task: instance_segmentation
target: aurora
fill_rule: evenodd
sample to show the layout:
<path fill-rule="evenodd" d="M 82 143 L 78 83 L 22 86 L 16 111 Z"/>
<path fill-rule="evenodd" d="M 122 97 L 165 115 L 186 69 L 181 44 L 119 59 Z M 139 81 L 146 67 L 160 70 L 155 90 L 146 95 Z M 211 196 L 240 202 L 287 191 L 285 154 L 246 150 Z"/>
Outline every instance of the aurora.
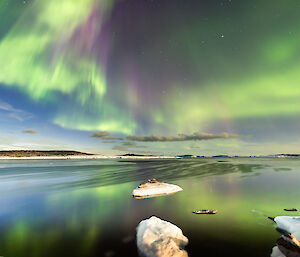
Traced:
<path fill-rule="evenodd" d="M 175 138 L 179 135 L 212 134 L 211 140 L 173 140 L 160 140 L 143 142 L 143 151 L 160 154 L 184 152 L 191 153 L 269 154 L 281 152 L 297 152 L 300 143 L 298 139 L 300 105 L 298 99 L 300 95 L 300 62 L 299 55 L 300 31 L 299 4 L 294 1 L 258 1 L 244 2 L 232 0 L 192 1 L 142 0 L 51 0 L 47 1 L 27 0 L 3 0 L 0 4 L 0 113 L 2 148 L 71 148 L 95 152 L 115 153 L 121 149 L 128 150 L 121 141 L 156 136 L 160 138 Z M 98 133 L 109 133 L 108 141 L 92 136 Z M 141 145 L 131 144 L 130 151 L 141 152 Z M 22 133 L 22 131 L 34 131 L 37 133 Z M 217 137 L 225 133 L 230 137 Z"/>

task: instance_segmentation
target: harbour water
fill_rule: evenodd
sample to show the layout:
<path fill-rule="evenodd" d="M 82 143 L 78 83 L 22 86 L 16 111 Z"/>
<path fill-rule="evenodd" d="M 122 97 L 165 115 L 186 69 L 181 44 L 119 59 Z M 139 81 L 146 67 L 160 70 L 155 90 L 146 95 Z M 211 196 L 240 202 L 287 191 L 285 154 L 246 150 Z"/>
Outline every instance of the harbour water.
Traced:
<path fill-rule="evenodd" d="M 299 203 L 300 159 L 252 158 L 200 158 L 198 159 L 148 160 L 6 160 L 0 161 L 0 256 L 11 257 L 53 257 L 60 256 L 85 257 L 104 256 L 108 257 L 119 256 L 138 256 L 135 239 L 136 227 L 140 221 L 153 215 L 177 225 L 190 240 L 186 250 L 190 256 L 270 256 L 280 234 L 275 229 L 275 225 L 267 216 L 295 215 L 299 212 L 291 213 L 284 212 L 284 208 L 300 208 Z M 148 199 L 134 199 L 131 195 L 133 189 L 141 182 L 153 178 L 181 186 L 184 191 L 171 195 Z M 219 209 L 216 215 L 196 215 L 191 212 L 199 209 Z"/>

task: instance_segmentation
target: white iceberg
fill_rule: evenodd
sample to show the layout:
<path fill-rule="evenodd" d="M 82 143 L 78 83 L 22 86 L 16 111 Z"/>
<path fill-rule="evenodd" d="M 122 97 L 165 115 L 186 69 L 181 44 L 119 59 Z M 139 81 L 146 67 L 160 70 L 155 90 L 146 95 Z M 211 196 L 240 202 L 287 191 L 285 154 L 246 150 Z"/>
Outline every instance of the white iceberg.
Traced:
<path fill-rule="evenodd" d="M 188 257 L 187 252 L 182 248 L 188 244 L 188 239 L 183 235 L 182 230 L 173 224 L 169 222 L 160 219 L 154 216 L 150 218 L 140 222 L 137 228 L 137 246 L 139 251 L 142 256 L 149 257 Z"/>
<path fill-rule="evenodd" d="M 279 216 L 274 218 L 274 220 L 277 224 L 277 228 L 287 233 L 287 235 L 282 236 L 277 242 L 277 246 L 273 247 L 271 257 L 297 256 L 300 256 L 300 249 L 299 251 L 300 244 L 299 239 L 300 241 L 300 216 Z"/>
<path fill-rule="evenodd" d="M 132 195 L 137 198 L 146 198 L 164 195 L 171 194 L 184 190 L 182 188 L 176 185 L 160 182 L 154 179 L 153 179 L 140 184 L 137 188 L 133 190 Z"/>
<path fill-rule="evenodd" d="M 274 218 L 274 220 L 277 224 L 278 229 L 284 230 L 285 231 L 291 234 L 295 233 L 297 239 L 300 240 L 299 236 L 300 232 L 300 216 L 278 216 Z"/>

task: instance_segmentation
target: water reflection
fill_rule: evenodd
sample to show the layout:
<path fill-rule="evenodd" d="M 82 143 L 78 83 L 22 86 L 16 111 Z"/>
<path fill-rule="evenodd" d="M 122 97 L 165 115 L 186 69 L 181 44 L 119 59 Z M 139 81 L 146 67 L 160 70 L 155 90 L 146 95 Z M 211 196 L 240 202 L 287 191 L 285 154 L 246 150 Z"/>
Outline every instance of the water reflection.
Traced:
<path fill-rule="evenodd" d="M 125 229 L 126 217 L 131 215 L 130 209 L 132 198 L 123 196 L 128 195 L 128 189 L 133 186 L 130 184 L 124 184 L 117 187 L 100 187 L 89 190 L 85 189 L 44 195 L 37 201 L 30 195 L 31 200 L 24 210 L 19 207 L 16 211 L 6 216 L 0 216 L 1 223 L 0 248 L 0 255 L 17 257 L 18 256 L 36 256 L 104 256 L 122 256 L 122 251 L 125 251 L 135 256 L 134 240 L 132 240 L 133 231 Z"/>
<path fill-rule="evenodd" d="M 144 181 L 151 178 L 156 178 L 163 181 L 183 179 L 190 177 L 202 177 L 224 175 L 233 173 L 250 174 L 259 175 L 258 171 L 263 169 L 268 166 L 264 164 L 223 163 L 202 160 L 160 160 L 119 162 L 113 161 L 97 161 L 93 160 L 87 161 L 74 161 L 74 163 L 63 160 L 53 161 L 34 161 L 33 163 L 27 162 L 12 162 L 10 168 L 9 163 L 1 162 L 0 185 L 0 196 L 11 191 L 14 193 L 20 193 L 38 191 L 47 191 L 51 190 L 55 191 L 67 189 L 114 185 L 134 181 Z"/>
<path fill-rule="evenodd" d="M 178 179 L 182 179 L 186 177 L 200 177 L 213 176 L 224 175 L 234 173 L 249 174 L 263 169 L 269 166 L 265 164 L 253 163 L 248 164 L 224 161 L 220 162 L 219 161 L 203 160 L 196 160 L 146 160 L 141 161 L 137 160 L 127 160 L 126 163 L 135 165 L 138 178 L 143 180 L 147 179 L 151 175 L 160 180 L 166 180 L 170 179 L 174 180 Z"/>
<path fill-rule="evenodd" d="M 135 239 L 136 227 L 140 221 L 155 215 L 178 225 L 189 239 L 188 251 L 191 256 L 239 256 L 241 251 L 245 256 L 266 256 L 270 254 L 270 248 L 278 236 L 265 217 L 255 216 L 251 210 L 256 209 L 270 216 L 277 216 L 287 206 L 297 206 L 300 190 L 298 184 L 299 178 L 298 163 L 265 161 L 233 160 L 219 163 L 215 160 L 191 160 L 135 161 L 123 163 L 115 161 L 74 161 L 0 162 L 0 255 L 16 257 L 81 256 L 89 257 L 100 256 L 138 256 Z M 132 191 L 141 181 L 152 178 L 180 185 L 184 190 L 174 195 L 144 200 L 136 200 L 131 197 Z M 215 208 L 219 210 L 218 215 L 207 216 L 191 214 L 193 210 Z M 274 168 L 291 167 L 291 171 L 274 172 Z M 249 249 L 249 243 L 256 245 L 255 249 Z M 259 172 L 261 176 L 251 176 Z M 233 247 L 238 251 L 232 252 Z"/>

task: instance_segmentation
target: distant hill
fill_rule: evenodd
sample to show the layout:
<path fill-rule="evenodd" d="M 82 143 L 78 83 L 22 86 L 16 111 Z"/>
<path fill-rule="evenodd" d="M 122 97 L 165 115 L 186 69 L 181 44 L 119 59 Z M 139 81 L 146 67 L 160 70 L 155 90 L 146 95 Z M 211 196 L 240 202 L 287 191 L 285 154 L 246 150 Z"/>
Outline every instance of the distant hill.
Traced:
<path fill-rule="evenodd" d="M 134 157 L 135 156 L 139 157 L 146 156 L 150 156 L 148 155 L 138 154 L 126 153 L 128 154 L 119 155 L 121 156 L 125 156 L 123 157 L 130 156 Z"/>
<path fill-rule="evenodd" d="M 28 157 L 47 156 L 85 156 L 94 155 L 92 154 L 75 151 L 67 151 L 61 150 L 63 151 L 52 150 L 48 151 L 30 150 L 11 150 L 7 151 L 0 151 L 0 157 Z"/>
<path fill-rule="evenodd" d="M 269 155 L 272 157 L 276 157 L 280 158 L 281 156 L 281 158 L 290 157 L 300 157 L 300 154 L 277 154 L 273 155 Z"/>

